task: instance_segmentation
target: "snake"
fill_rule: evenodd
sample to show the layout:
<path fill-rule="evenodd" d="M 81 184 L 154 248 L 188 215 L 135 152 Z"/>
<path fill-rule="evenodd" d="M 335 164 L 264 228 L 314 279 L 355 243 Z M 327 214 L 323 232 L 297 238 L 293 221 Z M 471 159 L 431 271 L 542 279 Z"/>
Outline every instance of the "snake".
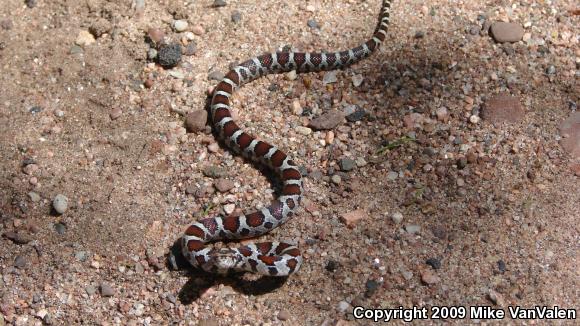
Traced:
<path fill-rule="evenodd" d="M 224 274 L 239 272 L 249 272 L 267 276 L 288 276 L 298 271 L 302 264 L 303 258 L 296 244 L 281 241 L 249 243 L 239 247 L 229 247 L 216 248 L 211 244 L 218 241 L 230 241 L 258 237 L 269 232 L 285 223 L 294 216 L 303 198 L 304 192 L 302 173 L 299 168 L 288 155 L 277 147 L 256 138 L 241 129 L 233 119 L 230 103 L 234 91 L 243 85 L 268 74 L 278 74 L 293 71 L 302 73 L 337 70 L 345 68 L 360 61 L 375 52 L 386 38 L 390 18 L 391 0 L 383 0 L 377 25 L 371 38 L 361 45 L 348 50 L 332 52 L 308 53 L 286 51 L 263 54 L 239 64 L 229 71 L 213 89 L 210 107 L 212 127 L 217 135 L 234 153 L 271 169 L 281 181 L 282 187 L 278 198 L 273 201 L 271 205 L 238 215 L 219 215 L 202 219 L 189 225 L 180 241 L 182 254 L 193 267 L 215 274 Z"/>

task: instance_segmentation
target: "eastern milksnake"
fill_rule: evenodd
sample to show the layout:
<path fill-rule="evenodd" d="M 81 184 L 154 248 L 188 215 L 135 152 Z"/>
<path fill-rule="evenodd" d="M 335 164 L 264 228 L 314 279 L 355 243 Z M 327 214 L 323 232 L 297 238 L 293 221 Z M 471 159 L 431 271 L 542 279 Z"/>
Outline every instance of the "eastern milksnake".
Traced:
<path fill-rule="evenodd" d="M 211 104 L 211 115 L 214 129 L 232 150 L 251 160 L 259 162 L 269 167 L 280 176 L 283 186 L 280 196 L 272 205 L 241 216 L 219 216 L 203 219 L 189 226 L 182 239 L 182 253 L 192 265 L 208 272 L 224 274 L 230 271 L 247 271 L 270 276 L 286 276 L 295 272 L 301 267 L 302 257 L 299 250 L 295 245 L 283 242 L 272 242 L 252 243 L 236 248 L 213 249 L 207 243 L 221 240 L 250 238 L 262 235 L 276 228 L 290 219 L 300 204 L 303 194 L 302 176 L 294 162 L 283 152 L 276 147 L 256 139 L 239 128 L 232 118 L 230 102 L 234 89 L 267 74 L 293 71 L 300 72 L 328 71 L 347 67 L 367 57 L 378 48 L 381 42 L 386 38 L 389 19 L 391 0 L 383 0 L 378 24 L 371 39 L 359 46 L 349 50 L 329 53 L 313 53 L 279 52 L 262 55 L 244 62 L 227 73 L 223 79 L 214 89 Z"/>

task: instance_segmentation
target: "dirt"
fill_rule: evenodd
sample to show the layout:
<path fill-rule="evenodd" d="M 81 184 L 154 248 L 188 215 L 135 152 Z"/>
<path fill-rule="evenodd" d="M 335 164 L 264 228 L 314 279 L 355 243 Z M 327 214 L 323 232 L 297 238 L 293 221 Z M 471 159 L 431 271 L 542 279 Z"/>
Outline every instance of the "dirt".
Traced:
<path fill-rule="evenodd" d="M 576 309 L 579 297 L 578 228 L 580 213 L 580 158 L 560 146 L 559 126 L 574 113 L 579 97 L 578 7 L 574 1 L 532 1 L 394 2 L 387 43 L 370 58 L 333 76 L 323 73 L 267 76 L 238 90 L 233 103 L 240 125 L 253 134 L 282 148 L 306 171 L 304 208 L 288 223 L 260 239 L 284 239 L 299 243 L 306 259 L 300 271 L 288 278 L 261 278 L 251 275 L 216 277 L 182 266 L 176 271 L 166 262 L 171 248 L 192 220 L 223 211 L 223 206 L 235 204 L 236 212 L 269 203 L 278 187 L 265 172 L 229 152 L 208 129 L 186 133 L 185 113 L 204 110 L 215 76 L 247 58 L 287 46 L 306 51 L 348 49 L 367 39 L 374 29 L 380 1 L 227 1 L 226 6 L 215 6 L 213 1 L 136 1 L 3 1 L 0 10 L 0 153 L 0 325 L 153 324 L 212 325 L 370 325 L 370 320 L 355 320 L 352 308 L 473 307 L 554 307 Z M 164 68 L 148 58 L 148 51 L 157 45 L 147 36 L 151 27 L 163 31 L 169 43 L 180 43 L 188 51 L 176 68 Z M 520 105 L 517 119 L 491 123 L 483 113 L 490 98 L 500 94 L 513 96 Z M 525 30 L 521 41 L 499 45 L 486 31 L 496 21 L 516 22 Z M 353 114 L 329 132 L 307 129 L 310 121 L 333 109 Z M 547 324 L 549 320 L 491 320 L 447 319 L 447 323 Z M 54 208 L 53 199 L 59 194 L 67 197 L 66 207 Z M 173 23 L 180 19 L 189 22 L 185 32 L 175 32 Z M 218 171 L 222 180 L 208 176 L 207 169 Z M 438 324 L 442 321 L 430 319 L 421 323 Z M 569 320 L 557 320 L 556 324 L 574 324 Z"/>

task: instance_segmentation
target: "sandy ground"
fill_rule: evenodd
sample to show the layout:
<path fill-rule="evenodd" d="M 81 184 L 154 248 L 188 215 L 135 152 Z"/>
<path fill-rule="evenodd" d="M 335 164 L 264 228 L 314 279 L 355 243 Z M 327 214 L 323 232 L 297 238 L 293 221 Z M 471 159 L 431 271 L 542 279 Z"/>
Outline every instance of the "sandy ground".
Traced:
<path fill-rule="evenodd" d="M 225 7 L 212 7 L 213 1 L 148 1 L 140 8 L 141 1 L 3 1 L 0 10 L 0 234 L 0 325 L 164 325 L 371 325 L 369 320 L 354 320 L 352 307 L 381 308 L 450 306 L 539 307 L 578 308 L 580 185 L 575 156 L 560 145 L 559 125 L 573 114 L 579 99 L 578 74 L 578 8 L 574 1 L 395 1 L 389 38 L 383 48 L 366 61 L 333 75 L 315 74 L 265 77 L 241 89 L 233 100 L 239 122 L 250 132 L 285 149 L 306 172 L 306 203 L 296 218 L 263 238 L 297 241 L 306 257 L 301 271 L 287 279 L 258 278 L 251 275 L 219 278 L 183 268 L 175 271 L 165 264 L 167 255 L 190 221 L 230 207 L 245 209 L 269 203 L 276 187 L 261 170 L 233 155 L 209 131 L 185 132 L 183 113 L 204 109 L 208 90 L 217 83 L 210 76 L 226 72 L 231 64 L 287 46 L 306 51 L 343 49 L 356 46 L 374 31 L 379 0 L 228 1 Z M 166 70 L 148 59 L 150 27 L 162 30 L 169 41 L 191 46 L 177 67 Z M 510 93 L 523 109 L 523 116 L 511 123 L 490 124 L 483 113 L 493 95 Z M 347 111 L 356 106 L 366 112 L 365 116 L 342 121 L 332 132 L 305 129 L 310 120 L 332 110 Z M 525 28 L 522 42 L 498 44 L 486 31 L 496 21 L 512 21 Z M 446 322 L 458 323 L 546 325 L 547 320 L 506 320 L 461 319 Z M 62 215 L 54 209 L 53 200 L 59 193 L 69 199 Z M 176 18 L 190 23 L 182 33 L 172 27 Z M 233 188 L 220 192 L 213 185 L 231 180 Z M 220 179 L 208 176 L 208 169 L 220 170 Z M 419 323 L 438 324 L 443 321 L 430 319 Z M 555 324 L 574 324 L 561 319 Z"/>

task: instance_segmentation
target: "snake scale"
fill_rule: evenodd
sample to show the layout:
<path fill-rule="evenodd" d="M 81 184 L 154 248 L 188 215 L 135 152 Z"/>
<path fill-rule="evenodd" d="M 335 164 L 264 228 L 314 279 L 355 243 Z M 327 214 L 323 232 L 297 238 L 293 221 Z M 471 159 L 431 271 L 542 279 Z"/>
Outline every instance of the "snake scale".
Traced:
<path fill-rule="evenodd" d="M 262 235 L 276 228 L 286 222 L 293 216 L 301 201 L 304 192 L 302 176 L 298 168 L 288 155 L 276 147 L 253 137 L 239 128 L 232 118 L 230 102 L 234 90 L 258 78 L 268 74 L 288 72 L 294 70 L 299 73 L 336 70 L 347 67 L 367 57 L 376 50 L 386 37 L 390 14 L 391 0 L 383 0 L 378 23 L 373 36 L 360 46 L 345 51 L 313 53 L 278 52 L 266 54 L 247 60 L 229 71 L 214 89 L 210 107 L 213 127 L 230 149 L 246 158 L 265 165 L 278 174 L 282 182 L 281 194 L 271 205 L 240 216 L 218 216 L 202 219 L 190 225 L 181 240 L 182 254 L 193 266 L 211 273 L 225 274 L 231 271 L 240 272 L 245 271 L 270 276 L 286 276 L 296 272 L 300 268 L 302 261 L 300 250 L 293 244 L 282 242 L 271 242 L 251 243 L 236 248 L 228 247 L 219 249 L 213 248 L 207 244 L 215 241 L 250 238 Z"/>

